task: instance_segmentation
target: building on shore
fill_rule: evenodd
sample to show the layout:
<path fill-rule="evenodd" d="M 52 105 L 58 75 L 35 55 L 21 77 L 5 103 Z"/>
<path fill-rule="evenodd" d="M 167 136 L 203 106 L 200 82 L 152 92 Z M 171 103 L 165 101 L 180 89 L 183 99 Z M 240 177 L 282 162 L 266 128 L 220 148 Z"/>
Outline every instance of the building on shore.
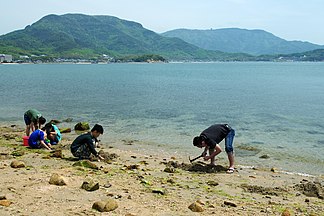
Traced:
<path fill-rule="evenodd" d="M 7 63 L 13 62 L 12 61 L 12 55 L 0 54 L 0 63 L 6 62 Z"/>

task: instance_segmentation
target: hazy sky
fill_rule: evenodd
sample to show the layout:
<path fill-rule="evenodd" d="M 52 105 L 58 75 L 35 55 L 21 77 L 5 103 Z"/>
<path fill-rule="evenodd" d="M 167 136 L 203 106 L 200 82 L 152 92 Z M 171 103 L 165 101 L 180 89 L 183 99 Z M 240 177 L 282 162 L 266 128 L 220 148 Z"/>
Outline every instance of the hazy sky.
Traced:
<path fill-rule="evenodd" d="M 0 9 L 0 35 L 8 33 L 15 30 L 22 29 L 49 14 L 55 14 L 60 15 L 68 13 L 80 13 L 90 15 L 108 15 L 140 23 L 147 29 L 160 33 L 178 28 L 197 29 L 208 29 L 229 28 L 233 27 L 247 29 L 261 29 L 287 40 L 299 40 L 324 45 L 324 0 L 211 0 L 113 0 L 31 0 L 27 1 L 21 0 L 11 0 L 9 1 L 2 1 Z"/>

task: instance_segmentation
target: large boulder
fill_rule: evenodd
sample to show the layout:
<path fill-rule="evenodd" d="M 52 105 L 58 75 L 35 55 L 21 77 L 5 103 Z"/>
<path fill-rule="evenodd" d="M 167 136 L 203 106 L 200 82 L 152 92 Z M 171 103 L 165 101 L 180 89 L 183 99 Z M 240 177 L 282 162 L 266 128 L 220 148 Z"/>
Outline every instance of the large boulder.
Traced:
<path fill-rule="evenodd" d="M 59 128 L 60 132 L 63 133 L 70 133 L 72 131 L 71 128 Z"/>
<path fill-rule="evenodd" d="M 26 167 L 25 163 L 21 161 L 15 160 L 11 162 L 10 166 L 13 168 L 22 168 Z"/>
<path fill-rule="evenodd" d="M 81 160 L 76 162 L 72 165 L 75 166 L 79 166 L 87 168 L 94 169 L 98 170 L 99 168 L 96 164 L 88 160 Z"/>
<path fill-rule="evenodd" d="M 75 130 L 82 131 L 86 131 L 90 129 L 89 123 L 87 122 L 80 122 L 76 124 L 74 128 Z"/>
<path fill-rule="evenodd" d="M 99 189 L 99 182 L 95 182 L 91 179 L 88 179 L 84 181 L 81 187 L 81 188 L 86 190 L 87 191 L 94 191 Z"/>

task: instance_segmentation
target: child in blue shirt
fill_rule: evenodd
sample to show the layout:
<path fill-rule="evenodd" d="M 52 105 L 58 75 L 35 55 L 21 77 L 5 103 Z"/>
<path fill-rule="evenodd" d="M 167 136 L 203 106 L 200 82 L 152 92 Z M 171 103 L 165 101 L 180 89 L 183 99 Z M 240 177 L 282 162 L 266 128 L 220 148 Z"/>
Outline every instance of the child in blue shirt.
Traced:
<path fill-rule="evenodd" d="M 47 134 L 45 130 L 45 128 L 35 130 L 29 137 L 28 143 L 31 148 L 45 148 L 49 150 L 51 150 L 51 144 L 46 142 Z"/>

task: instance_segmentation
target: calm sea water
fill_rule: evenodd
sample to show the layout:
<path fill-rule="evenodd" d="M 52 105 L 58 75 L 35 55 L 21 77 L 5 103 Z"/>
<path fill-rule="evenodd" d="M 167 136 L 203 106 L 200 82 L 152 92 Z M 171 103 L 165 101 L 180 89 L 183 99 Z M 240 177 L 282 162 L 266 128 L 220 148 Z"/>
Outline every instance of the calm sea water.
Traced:
<path fill-rule="evenodd" d="M 73 127 L 76 122 L 87 121 L 91 124 L 100 123 L 105 127 L 105 133 L 101 138 L 104 144 L 140 151 L 149 154 L 155 153 L 175 155 L 198 156 L 202 151 L 192 146 L 192 138 L 197 135 L 204 129 L 214 123 L 228 123 L 236 130 L 235 147 L 237 164 L 254 166 L 275 167 L 288 171 L 313 174 L 324 174 L 324 63 L 173 63 L 169 64 L 149 64 L 61 65 L 0 65 L 0 122 L 23 125 L 23 113 L 30 108 L 37 108 L 48 119 L 60 119 L 73 118 L 73 122 L 63 125 Z M 220 163 L 227 166 L 226 155 L 224 152 L 220 157 Z M 270 159 L 260 159 L 259 156 L 268 154 Z M 134 145 L 125 145 L 132 141 Z"/>

